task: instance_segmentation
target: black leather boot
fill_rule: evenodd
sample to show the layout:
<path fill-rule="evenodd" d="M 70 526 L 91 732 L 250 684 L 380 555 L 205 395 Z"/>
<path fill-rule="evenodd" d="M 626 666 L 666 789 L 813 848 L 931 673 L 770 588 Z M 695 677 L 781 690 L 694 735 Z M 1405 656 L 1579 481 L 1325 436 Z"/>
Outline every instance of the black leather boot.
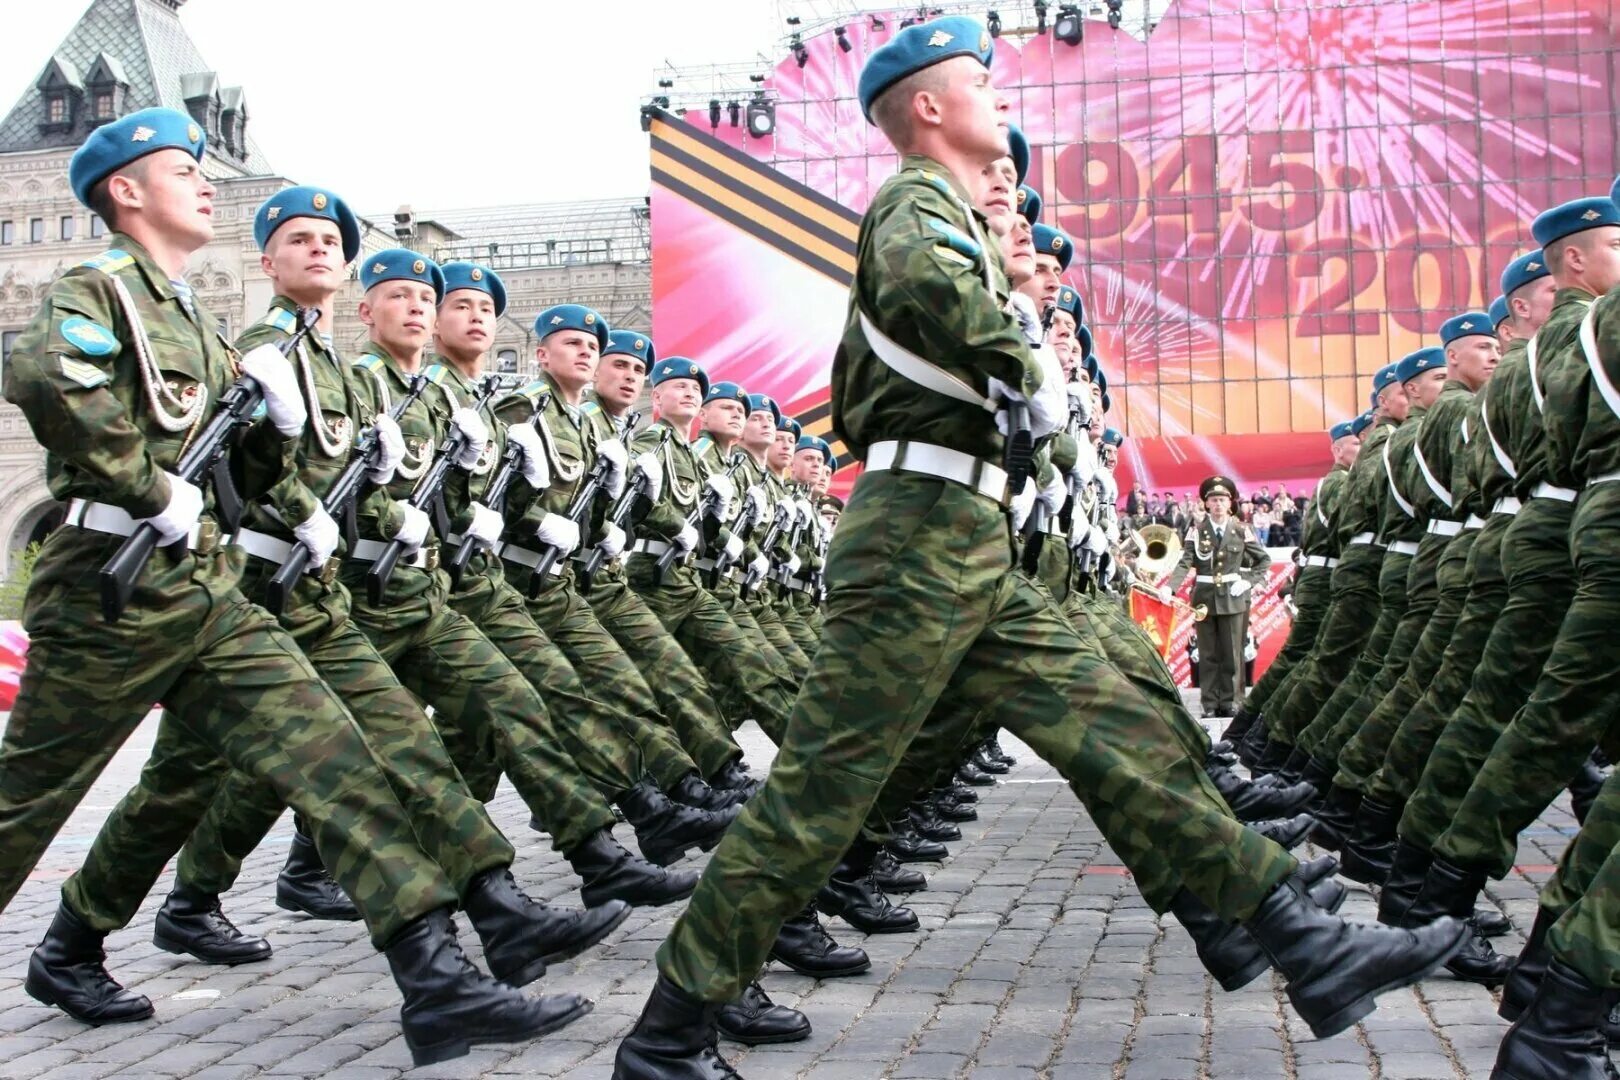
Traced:
<path fill-rule="evenodd" d="M 1548 967 L 1550 956 L 1546 943 L 1547 932 L 1559 916 L 1548 909 L 1538 905 L 1537 913 L 1529 936 L 1523 949 L 1513 964 L 1503 989 L 1497 1015 L 1515 1022 L 1533 1001 Z"/>
<path fill-rule="evenodd" d="M 573 993 L 534 997 L 481 974 L 467 959 L 458 944 L 448 910 L 439 909 L 410 924 L 386 945 L 385 955 L 404 999 L 401 1011 L 403 1033 L 416 1067 L 466 1055 L 472 1045 L 528 1041 L 562 1027 L 590 1012 L 593 1003 Z"/>
<path fill-rule="evenodd" d="M 722 1006 L 716 1011 L 715 1021 L 719 1036 L 746 1045 L 760 1045 L 802 1041 L 811 1035 L 811 1024 L 807 1017 L 798 1010 L 774 1004 L 757 981 L 750 984 L 738 999 Z"/>
<path fill-rule="evenodd" d="M 141 1021 L 153 1017 L 154 1009 L 148 998 L 121 987 L 105 969 L 104 934 L 91 928 L 62 902 L 46 935 L 31 956 L 23 987 L 28 995 L 41 1003 L 59 1008 L 73 1018 L 93 1026 Z"/>
<path fill-rule="evenodd" d="M 892 853 L 885 849 L 878 852 L 873 860 L 872 869 L 874 880 L 883 892 L 893 894 L 905 894 L 927 890 L 927 879 L 921 872 L 902 866 Z"/>
<path fill-rule="evenodd" d="M 949 856 L 949 849 L 942 843 L 924 838 L 911 828 L 902 828 L 896 830 L 885 845 L 886 850 L 902 863 L 925 862 L 940 862 Z"/>
<path fill-rule="evenodd" d="M 1232 992 L 1245 986 L 1270 968 L 1272 961 L 1248 932 L 1236 923 L 1227 922 L 1201 902 L 1187 888 L 1181 888 L 1172 899 L 1170 911 L 1192 937 L 1200 962 L 1224 991 Z"/>
<path fill-rule="evenodd" d="M 960 829 L 953 824 L 941 820 L 932 804 L 925 800 L 913 805 L 910 811 L 911 821 L 916 832 L 926 839 L 939 842 L 952 841 L 959 841 L 962 835 Z"/>
<path fill-rule="evenodd" d="M 1250 770 L 1257 775 L 1274 774 L 1281 772 L 1294 752 L 1294 747 L 1289 743 L 1276 739 L 1268 739 L 1262 752 L 1257 756 L 1255 765 Z"/>
<path fill-rule="evenodd" d="M 716 1018 L 719 1006 L 690 998 L 665 977 L 660 974 L 633 1031 L 619 1044 L 611 1080 L 743 1080 L 721 1057 L 716 1048 L 717 1035 Z"/>
<path fill-rule="evenodd" d="M 1248 828 L 1265 836 L 1286 850 L 1291 850 L 1304 840 L 1315 824 L 1315 819 L 1309 814 L 1302 814 L 1289 818 L 1247 823 Z"/>
<path fill-rule="evenodd" d="M 1010 767 L 1016 765 L 1017 759 L 1002 748 L 999 741 L 999 734 L 994 734 L 984 743 L 987 754 L 993 759 L 997 760 Z"/>
<path fill-rule="evenodd" d="M 1350 831 L 1354 826 L 1362 799 L 1361 793 L 1353 789 L 1331 786 L 1326 788 L 1323 800 L 1313 813 L 1317 823 L 1310 837 L 1313 843 L 1329 850 L 1341 850 Z"/>
<path fill-rule="evenodd" d="M 1205 768 L 1207 772 L 1239 821 L 1247 822 L 1290 816 L 1299 812 L 1316 797 L 1316 790 L 1307 784 L 1261 786 L 1245 780 L 1227 768 Z"/>
<path fill-rule="evenodd" d="M 1497 908 L 1483 904 L 1476 907 L 1471 920 L 1478 932 L 1487 938 L 1503 937 L 1512 931 L 1512 924 Z"/>
<path fill-rule="evenodd" d="M 687 773 L 680 780 L 667 794 L 675 802 L 700 809 L 714 811 L 723 810 L 743 804 L 749 798 L 749 793 L 741 790 L 717 788 L 706 783 L 695 770 Z"/>
<path fill-rule="evenodd" d="M 1338 861 L 1331 855 L 1325 855 L 1313 860 L 1300 862 L 1295 875 L 1307 888 L 1312 901 L 1329 914 L 1336 914 L 1347 898 L 1348 888 L 1334 876 L 1338 869 Z"/>
<path fill-rule="evenodd" d="M 839 945 L 822 924 L 814 906 L 810 905 L 783 924 L 770 951 L 770 957 L 799 973 L 820 979 L 852 976 L 866 972 L 872 965 L 864 949 Z"/>
<path fill-rule="evenodd" d="M 1504 1036 L 1492 1073 L 1493 1080 L 1604 1080 L 1611 1075 L 1605 1035 L 1606 1014 L 1614 1002 L 1615 992 L 1594 986 L 1573 969 L 1554 959 L 1543 977 L 1536 997 Z"/>
<path fill-rule="evenodd" d="M 1319 791 L 1327 791 L 1332 785 L 1332 781 L 1337 772 L 1336 762 L 1311 756 L 1304 767 L 1298 774 L 1298 779 L 1311 784 Z"/>
<path fill-rule="evenodd" d="M 1340 848 L 1341 873 L 1355 881 L 1370 885 L 1380 885 L 1386 880 L 1392 868 L 1397 829 L 1404 805 L 1392 806 L 1371 798 L 1363 798 L 1357 813 L 1354 827 Z"/>
<path fill-rule="evenodd" d="M 582 880 L 581 897 L 588 908 L 622 901 L 634 907 L 663 905 L 687 898 L 695 890 L 699 875 L 695 872 L 667 870 L 636 857 L 615 841 L 610 828 L 604 828 L 564 855 Z"/>
<path fill-rule="evenodd" d="M 1470 920 L 1474 910 L 1475 901 L 1486 880 L 1486 872 L 1466 870 L 1437 857 L 1431 864 L 1422 888 L 1406 914 L 1404 921 L 1407 926 L 1417 926 L 1441 916 L 1451 916 L 1461 920 Z M 1467 925 L 1468 934 L 1463 946 L 1446 964 L 1447 971 L 1459 979 L 1492 988 L 1504 982 L 1512 963 L 1497 952 L 1469 921 Z"/>
<path fill-rule="evenodd" d="M 913 932 L 919 929 L 919 919 L 910 909 L 895 906 L 881 890 L 873 878 L 873 862 L 879 847 L 863 839 L 857 839 L 834 870 L 827 884 L 817 892 L 815 905 L 824 914 L 841 917 L 857 929 L 870 934 Z"/>
<path fill-rule="evenodd" d="M 1309 768 L 1311 761 L 1310 753 L 1303 747 L 1296 745 L 1283 765 L 1276 773 L 1289 782 L 1299 782 Z M 1326 788 L 1318 787 L 1319 791 Z"/>
<path fill-rule="evenodd" d="M 975 805 L 979 800 L 978 793 L 971 787 L 953 776 L 948 785 L 943 789 L 949 792 L 954 800 L 964 805 Z"/>
<path fill-rule="evenodd" d="M 1433 858 L 1431 853 L 1403 839 L 1398 839 L 1392 856 L 1390 873 L 1386 878 L 1379 893 L 1377 921 L 1386 925 L 1399 927 L 1406 925 L 1404 920 L 1407 912 L 1421 891 Z"/>
<path fill-rule="evenodd" d="M 761 779 L 753 777 L 740 760 L 733 760 L 726 765 L 708 781 L 711 787 L 729 791 L 742 791 L 749 797 L 756 793 L 763 784 Z"/>
<path fill-rule="evenodd" d="M 948 789 L 942 789 L 933 793 L 930 800 L 936 815 L 941 821 L 956 822 L 970 822 L 979 819 L 975 808 L 952 797 Z"/>
<path fill-rule="evenodd" d="M 1326 1038 L 1343 1031 L 1374 1010 L 1376 995 L 1417 982 L 1453 955 L 1460 946 L 1468 930 L 1462 922 L 1447 917 L 1414 931 L 1348 922 L 1319 908 L 1308 896 L 1307 888 L 1297 875 L 1282 882 L 1268 894 L 1245 928 L 1260 944 L 1286 979 L 1289 999 L 1317 1038 Z"/>
<path fill-rule="evenodd" d="M 486 962 L 493 977 L 512 986 L 524 986 L 543 975 L 548 964 L 566 961 L 601 941 L 630 915 L 631 906 L 619 899 L 581 911 L 554 908 L 531 899 L 519 889 L 508 868 L 487 869 L 470 882 L 462 906 L 483 943 Z"/>
<path fill-rule="evenodd" d="M 1236 710 L 1231 721 L 1221 733 L 1221 739 L 1235 745 L 1243 739 L 1260 718 L 1260 714 L 1252 710 L 1245 704 L 1240 704 Z"/>
<path fill-rule="evenodd" d="M 957 770 L 956 777 L 966 784 L 973 787 L 986 787 L 995 786 L 996 782 L 994 777 L 977 768 L 971 761 L 963 765 Z"/>
<path fill-rule="evenodd" d="M 1568 786 L 1571 797 L 1572 811 L 1579 824 L 1584 824 L 1587 815 L 1607 777 L 1605 772 L 1594 757 L 1589 756 Z"/>
<path fill-rule="evenodd" d="M 1010 772 L 1010 766 L 999 760 L 992 759 L 980 749 L 971 757 L 971 763 L 984 772 L 996 775 L 1002 775 Z"/>
<path fill-rule="evenodd" d="M 281 909 L 301 913 L 316 919 L 335 921 L 358 921 L 361 917 L 357 908 L 327 871 L 313 841 L 301 822 L 295 819 L 295 830 L 288 857 L 276 883 L 276 905 Z"/>
<path fill-rule="evenodd" d="M 1235 740 L 1238 760 L 1253 772 L 1257 772 L 1260 763 L 1264 757 L 1270 741 L 1268 730 L 1264 724 L 1255 724 L 1249 728 L 1239 740 Z"/>
<path fill-rule="evenodd" d="M 693 846 L 707 852 L 717 846 L 725 831 L 740 813 L 740 806 L 718 811 L 706 811 L 674 802 L 658 789 L 649 778 L 644 777 L 638 784 L 622 793 L 615 800 L 636 832 L 638 845 L 645 859 L 659 866 L 666 866 L 680 860 Z"/>
<path fill-rule="evenodd" d="M 206 964 L 235 965 L 268 959 L 273 952 L 269 942 L 261 937 L 245 935 L 224 915 L 217 895 L 188 888 L 177 884 L 169 894 L 155 919 L 153 943 L 166 952 L 189 955 Z"/>

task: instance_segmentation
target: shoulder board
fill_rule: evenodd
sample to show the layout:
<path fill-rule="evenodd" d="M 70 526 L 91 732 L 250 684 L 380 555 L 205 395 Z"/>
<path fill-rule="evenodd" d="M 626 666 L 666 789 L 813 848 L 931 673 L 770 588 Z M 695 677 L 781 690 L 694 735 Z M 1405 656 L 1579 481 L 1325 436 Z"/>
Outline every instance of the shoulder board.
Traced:
<path fill-rule="evenodd" d="M 81 266 L 92 269 L 98 270 L 110 275 L 133 264 L 135 260 L 133 256 L 120 249 L 110 249 L 83 262 Z"/>
<path fill-rule="evenodd" d="M 543 379 L 535 379 L 514 391 L 518 394 L 528 399 L 535 407 L 539 407 L 549 396 L 551 391 L 550 383 Z"/>
<path fill-rule="evenodd" d="M 911 174 L 931 184 L 940 190 L 942 194 L 952 195 L 953 191 L 948 181 L 938 174 L 926 170 L 916 169 Z"/>
<path fill-rule="evenodd" d="M 596 401 L 586 401 L 580 407 L 581 413 L 585 415 L 594 415 L 601 412 L 601 407 Z"/>
<path fill-rule="evenodd" d="M 384 366 L 383 360 L 374 354 L 366 353 L 357 357 L 353 362 L 353 366 L 363 368 L 374 373 L 380 372 Z"/>
<path fill-rule="evenodd" d="M 442 385 L 446 377 L 447 373 L 446 368 L 440 364 L 433 364 L 425 368 L 422 373 L 428 381 L 436 385 Z"/>
<path fill-rule="evenodd" d="M 297 326 L 297 319 L 293 313 L 282 308 L 272 308 L 260 322 L 264 325 L 269 326 L 288 334 L 293 333 Z"/>
<path fill-rule="evenodd" d="M 694 454 L 700 456 L 706 453 L 713 444 L 712 438 L 706 434 L 699 437 L 692 445 L 692 450 Z"/>
<path fill-rule="evenodd" d="M 982 250 L 978 243 L 957 229 L 936 218 L 930 217 L 928 223 L 939 234 L 952 251 L 971 259 L 979 258 Z"/>

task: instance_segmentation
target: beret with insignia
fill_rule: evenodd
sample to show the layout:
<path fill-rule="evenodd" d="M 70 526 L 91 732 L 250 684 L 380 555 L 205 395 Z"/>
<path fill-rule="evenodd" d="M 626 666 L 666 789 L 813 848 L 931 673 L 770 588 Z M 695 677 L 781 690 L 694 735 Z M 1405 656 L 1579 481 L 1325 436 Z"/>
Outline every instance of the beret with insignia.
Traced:
<path fill-rule="evenodd" d="M 1104 444 L 1119 449 L 1125 440 L 1123 434 L 1116 429 L 1110 428 L 1106 428 L 1102 434 L 1101 440 Z"/>
<path fill-rule="evenodd" d="M 496 317 L 503 315 L 507 305 L 507 296 L 504 283 L 496 273 L 486 267 L 467 261 L 452 261 L 441 265 L 444 281 L 443 298 L 460 289 L 469 289 L 484 292 L 493 299 Z"/>
<path fill-rule="evenodd" d="M 1531 226 L 1532 237 L 1543 247 L 1580 232 L 1599 227 L 1620 225 L 1620 208 L 1612 199 L 1605 197 L 1589 197 L 1570 201 L 1543 212 L 1534 219 Z"/>
<path fill-rule="evenodd" d="M 602 351 L 602 355 L 620 354 L 638 357 L 649 370 L 656 360 L 656 354 L 652 340 L 649 335 L 635 331 L 614 329 L 610 331 L 608 344 Z"/>
<path fill-rule="evenodd" d="M 1397 363 L 1396 379 L 1403 383 L 1426 372 L 1445 368 L 1445 356 L 1443 350 L 1437 347 L 1426 347 L 1409 354 Z"/>
<path fill-rule="evenodd" d="M 781 410 L 777 403 L 769 396 L 762 394 L 748 394 L 748 407 L 750 414 L 761 411 L 769 411 L 773 417 L 773 425 L 779 424 L 782 416 Z"/>
<path fill-rule="evenodd" d="M 820 453 L 829 467 L 835 466 L 835 458 L 829 444 L 818 436 L 803 433 L 797 441 L 795 447 L 795 453 L 807 451 L 812 451 Z"/>
<path fill-rule="evenodd" d="M 1543 251 L 1538 249 L 1515 258 L 1503 272 L 1500 281 L 1502 292 L 1505 297 L 1511 298 L 1517 290 L 1549 274 Z"/>
<path fill-rule="evenodd" d="M 393 280 L 415 281 L 432 286 L 438 299 L 442 300 L 445 289 L 444 275 L 438 264 L 417 252 L 402 248 L 390 248 L 367 257 L 361 267 L 359 277 L 363 289 L 368 290 L 378 284 Z"/>
<path fill-rule="evenodd" d="M 1374 373 L 1372 381 L 1373 388 L 1372 395 L 1372 403 L 1376 406 L 1378 396 L 1384 389 L 1401 381 L 1397 374 L 1398 370 L 1398 363 L 1392 363 L 1380 368 Z"/>
<path fill-rule="evenodd" d="M 1511 317 L 1511 312 L 1505 296 L 1500 296 L 1491 302 L 1488 311 L 1491 327 L 1493 331 L 1503 322 Z"/>
<path fill-rule="evenodd" d="M 795 440 L 802 434 L 802 425 L 794 418 L 782 412 L 777 424 L 777 432 L 791 432 Z"/>
<path fill-rule="evenodd" d="M 1084 307 L 1083 302 L 1077 290 L 1070 286 L 1065 285 L 1060 287 L 1054 302 L 1055 309 L 1069 314 L 1075 321 L 1077 331 L 1084 326 Z M 1089 351 L 1089 341 L 1090 335 L 1088 330 L 1087 334 L 1088 342 L 1087 351 Z"/>
<path fill-rule="evenodd" d="M 1008 124 L 1008 138 L 1010 153 L 1015 169 L 1015 183 L 1022 187 L 1027 176 L 1031 158 L 1030 144 L 1018 125 Z"/>
<path fill-rule="evenodd" d="M 1088 326 L 1081 324 L 1076 332 L 1076 341 L 1081 350 L 1081 354 L 1084 359 L 1094 359 L 1094 342 L 1093 335 Z"/>
<path fill-rule="evenodd" d="M 1069 237 L 1060 230 L 1044 224 L 1036 223 L 1033 228 L 1035 249 L 1037 253 L 1056 257 L 1059 262 L 1060 271 L 1067 271 L 1073 255 L 1073 246 Z"/>
<path fill-rule="evenodd" d="M 1356 420 L 1352 419 L 1335 424 L 1330 429 L 1330 442 L 1336 442 L 1341 439 L 1357 434 L 1355 427 Z"/>
<path fill-rule="evenodd" d="M 360 252 L 361 238 L 358 219 L 343 199 L 325 190 L 309 186 L 293 186 L 277 192 L 260 205 L 254 217 L 254 240 L 262 251 L 274 233 L 292 219 L 299 217 L 310 217 L 328 220 L 338 225 L 345 262 L 353 261 Z"/>
<path fill-rule="evenodd" d="M 1216 475 L 1205 479 L 1201 484 L 1199 490 L 1200 500 L 1206 500 L 1213 495 L 1223 494 L 1233 500 L 1237 500 L 1237 487 L 1234 481 L 1223 475 Z"/>
<path fill-rule="evenodd" d="M 1043 206 L 1042 198 L 1037 191 L 1028 185 L 1020 185 L 1017 190 L 1017 210 L 1029 224 L 1034 225 L 1039 220 Z"/>
<path fill-rule="evenodd" d="M 868 57 L 858 80 L 858 97 L 864 115 L 871 122 L 873 103 L 885 90 L 916 72 L 955 56 L 973 56 L 988 69 L 993 55 L 993 42 L 983 24 L 968 16 L 949 16 L 903 28 Z"/>
<path fill-rule="evenodd" d="M 841 512 L 845 509 L 845 504 L 842 499 L 830 493 L 826 493 L 818 497 L 816 501 L 816 505 L 819 509 L 827 507 L 832 507 Z"/>
<path fill-rule="evenodd" d="M 1462 338 L 1475 335 L 1493 337 L 1495 324 L 1488 313 L 1474 311 L 1455 316 L 1445 321 L 1440 327 L 1439 335 L 1443 345 L 1448 345 Z"/>
<path fill-rule="evenodd" d="M 650 384 L 655 387 L 665 382 L 676 379 L 691 379 L 697 381 L 702 392 L 706 395 L 709 389 L 709 379 L 701 366 L 689 358 L 674 356 L 658 360 L 649 378 Z"/>
<path fill-rule="evenodd" d="M 591 308 L 576 304 L 563 304 L 551 307 L 541 312 L 536 318 L 534 325 L 535 336 L 542 342 L 552 333 L 570 329 L 592 334 L 597 338 L 600 348 L 605 349 L 609 344 L 611 328 L 605 319 Z"/>
<path fill-rule="evenodd" d="M 729 400 L 740 402 L 747 410 L 748 404 L 748 394 L 738 383 L 730 381 L 713 382 L 705 392 L 702 403 L 706 405 L 714 401 Z"/>
<path fill-rule="evenodd" d="M 137 159 L 164 149 L 182 149 L 201 162 L 207 140 L 189 115 L 170 108 L 156 107 L 139 110 L 96 128 L 73 154 L 69 166 L 70 185 L 76 197 L 87 206 L 91 190 L 98 182 Z"/>
<path fill-rule="evenodd" d="M 1359 436 L 1370 426 L 1375 422 L 1375 411 L 1370 409 L 1361 414 L 1352 421 L 1352 433 Z"/>

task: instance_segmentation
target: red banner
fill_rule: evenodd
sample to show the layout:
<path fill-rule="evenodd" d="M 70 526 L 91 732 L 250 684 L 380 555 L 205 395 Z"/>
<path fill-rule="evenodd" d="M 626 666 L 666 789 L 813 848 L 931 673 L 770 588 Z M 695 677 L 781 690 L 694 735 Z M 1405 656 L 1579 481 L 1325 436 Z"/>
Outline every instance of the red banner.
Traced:
<path fill-rule="evenodd" d="M 1261 676 L 1285 643 L 1291 627 L 1291 615 L 1282 591 L 1293 576 L 1292 549 L 1268 549 L 1273 560 L 1266 580 L 1253 591 L 1249 631 L 1256 644 L 1256 656 L 1252 663 L 1250 685 Z M 1182 613 L 1177 616 L 1167 660 L 1179 686 L 1192 687 L 1192 669 L 1188 651 L 1196 633 L 1196 623 L 1190 614 Z M 1192 587 L 1191 582 L 1180 591 L 1181 598 L 1190 603 Z"/>

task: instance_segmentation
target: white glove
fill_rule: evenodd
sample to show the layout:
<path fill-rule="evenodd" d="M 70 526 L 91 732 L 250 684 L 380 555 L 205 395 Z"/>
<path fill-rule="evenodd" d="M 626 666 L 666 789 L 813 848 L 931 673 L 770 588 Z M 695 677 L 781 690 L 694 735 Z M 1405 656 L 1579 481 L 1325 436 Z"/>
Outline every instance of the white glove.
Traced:
<path fill-rule="evenodd" d="M 394 538 L 403 544 L 408 552 L 415 552 L 426 540 L 430 525 L 429 516 L 423 511 L 404 502 L 396 502 L 403 512 L 403 523 Z"/>
<path fill-rule="evenodd" d="M 1070 411 L 1078 417 L 1079 424 L 1083 427 L 1089 424 L 1091 416 L 1091 393 L 1089 384 L 1075 381 L 1066 383 L 1066 390 Z"/>
<path fill-rule="evenodd" d="M 767 497 L 763 488 L 758 485 L 751 485 L 746 491 L 744 497 L 744 511 L 747 512 L 751 506 L 755 521 L 761 520 L 765 517 L 767 508 Z"/>
<path fill-rule="evenodd" d="M 1011 507 L 1013 515 L 1013 524 L 1015 531 L 1021 531 L 1033 508 L 1037 495 L 1037 490 L 1033 480 L 1026 478 L 1024 487 L 1012 500 Z"/>
<path fill-rule="evenodd" d="M 1037 497 L 1039 501 L 1046 505 L 1051 514 L 1056 514 L 1064 504 L 1068 494 L 1067 479 L 1061 470 L 1054 468 L 1051 471 L 1051 479 L 1045 484 L 1041 486 Z"/>
<path fill-rule="evenodd" d="M 565 557 L 577 548 L 580 542 L 580 534 L 578 526 L 571 518 L 547 512 L 541 521 L 536 531 L 537 539 L 544 545 L 557 547 L 561 556 Z"/>
<path fill-rule="evenodd" d="M 549 465 L 539 432 L 531 422 L 511 425 L 507 430 L 507 439 L 521 448 L 523 454 L 521 470 L 524 479 L 535 490 L 542 491 L 550 486 L 551 479 Z"/>
<path fill-rule="evenodd" d="M 767 556 L 762 554 L 756 556 L 750 564 L 749 574 L 757 580 L 764 580 L 768 577 L 770 569 L 770 562 Z"/>
<path fill-rule="evenodd" d="M 271 421 L 285 437 L 294 438 L 301 435 L 307 420 L 307 409 L 292 366 L 277 346 L 267 343 L 252 349 L 241 358 L 240 367 L 242 373 L 252 378 L 263 392 L 266 409 Z"/>
<path fill-rule="evenodd" d="M 657 500 L 661 491 L 663 479 L 663 472 L 662 465 L 654 454 L 650 452 L 641 452 L 634 459 L 634 463 L 637 469 L 648 478 L 649 483 L 648 498 L 653 501 Z"/>
<path fill-rule="evenodd" d="M 1117 480 L 1110 469 L 1099 468 L 1096 475 L 1103 501 L 1107 504 L 1114 505 L 1118 502 L 1119 492 Z"/>
<path fill-rule="evenodd" d="M 311 516 L 293 530 L 296 537 L 310 552 L 309 571 L 316 571 L 330 558 L 337 548 L 340 537 L 339 527 L 323 506 L 317 504 Z"/>
<path fill-rule="evenodd" d="M 474 540 L 493 548 L 499 541 L 504 528 L 504 520 L 500 514 L 479 502 L 475 501 L 471 503 L 472 519 L 465 531 L 466 540 Z"/>
<path fill-rule="evenodd" d="M 1159 588 L 1158 593 L 1160 600 L 1167 604 L 1171 603 L 1175 594 L 1167 584 Z"/>
<path fill-rule="evenodd" d="M 683 553 L 690 552 L 697 546 L 700 538 L 700 533 L 694 526 L 685 524 L 672 543 Z"/>
<path fill-rule="evenodd" d="M 730 478 L 722 474 L 716 474 L 706 481 L 706 488 L 719 496 L 722 501 L 719 515 L 723 518 L 729 517 L 729 510 L 732 502 L 736 495 L 735 485 Z"/>
<path fill-rule="evenodd" d="M 610 498 L 616 498 L 623 493 L 627 482 L 628 453 L 622 442 L 616 439 L 606 439 L 597 445 L 597 454 L 610 463 L 604 480 L 604 484 Z"/>
<path fill-rule="evenodd" d="M 1246 579 L 1240 578 L 1229 583 L 1228 588 L 1229 594 L 1233 597 L 1241 597 L 1248 593 L 1251 587 L 1251 582 Z"/>
<path fill-rule="evenodd" d="M 204 508 L 204 498 L 201 489 L 173 473 L 165 473 L 169 481 L 171 493 L 167 504 L 159 514 L 150 518 L 138 519 L 139 523 L 153 525 L 159 533 L 161 546 L 167 546 L 187 538 L 191 529 L 196 525 Z"/>
<path fill-rule="evenodd" d="M 790 556 L 784 566 L 789 576 L 796 575 L 800 569 L 802 564 L 800 558 L 795 554 Z"/>
<path fill-rule="evenodd" d="M 1083 485 L 1092 481 L 1097 476 L 1098 466 L 1095 447 L 1088 438 L 1082 436 L 1077 442 L 1077 457 L 1076 464 L 1071 474 L 1079 484 Z"/>
<path fill-rule="evenodd" d="M 489 432 L 482 418 L 473 409 L 462 407 L 454 413 L 451 420 L 452 427 L 465 437 L 466 445 L 455 461 L 456 465 L 464 469 L 471 469 L 478 461 L 489 441 Z"/>
<path fill-rule="evenodd" d="M 376 464 L 366 472 L 368 480 L 375 485 L 384 486 L 393 480 L 405 453 L 405 444 L 398 423 L 390 416 L 385 413 L 377 415 L 374 425 L 379 456 Z"/>
<path fill-rule="evenodd" d="M 595 546 L 604 552 L 609 561 L 617 558 L 623 551 L 627 544 L 627 538 L 623 529 L 609 522 L 605 526 L 605 535 Z"/>
<path fill-rule="evenodd" d="M 724 552 L 728 560 L 733 563 L 742 555 L 745 545 L 740 536 L 732 535 L 727 540 L 724 546 Z"/>
<path fill-rule="evenodd" d="M 1098 526 L 1092 525 L 1087 533 L 1089 550 L 1098 555 L 1106 554 L 1108 550 L 1108 541 L 1106 533 Z"/>
<path fill-rule="evenodd" d="M 1044 336 L 1044 330 L 1041 324 L 1040 316 L 1033 299 L 1022 293 L 1014 292 L 1009 298 L 1010 313 L 1015 317 L 1027 341 L 1032 345 L 1038 345 Z"/>
<path fill-rule="evenodd" d="M 815 511 L 807 499 L 801 497 L 794 500 L 795 508 L 801 523 L 806 527 L 811 526 L 816 516 Z"/>

